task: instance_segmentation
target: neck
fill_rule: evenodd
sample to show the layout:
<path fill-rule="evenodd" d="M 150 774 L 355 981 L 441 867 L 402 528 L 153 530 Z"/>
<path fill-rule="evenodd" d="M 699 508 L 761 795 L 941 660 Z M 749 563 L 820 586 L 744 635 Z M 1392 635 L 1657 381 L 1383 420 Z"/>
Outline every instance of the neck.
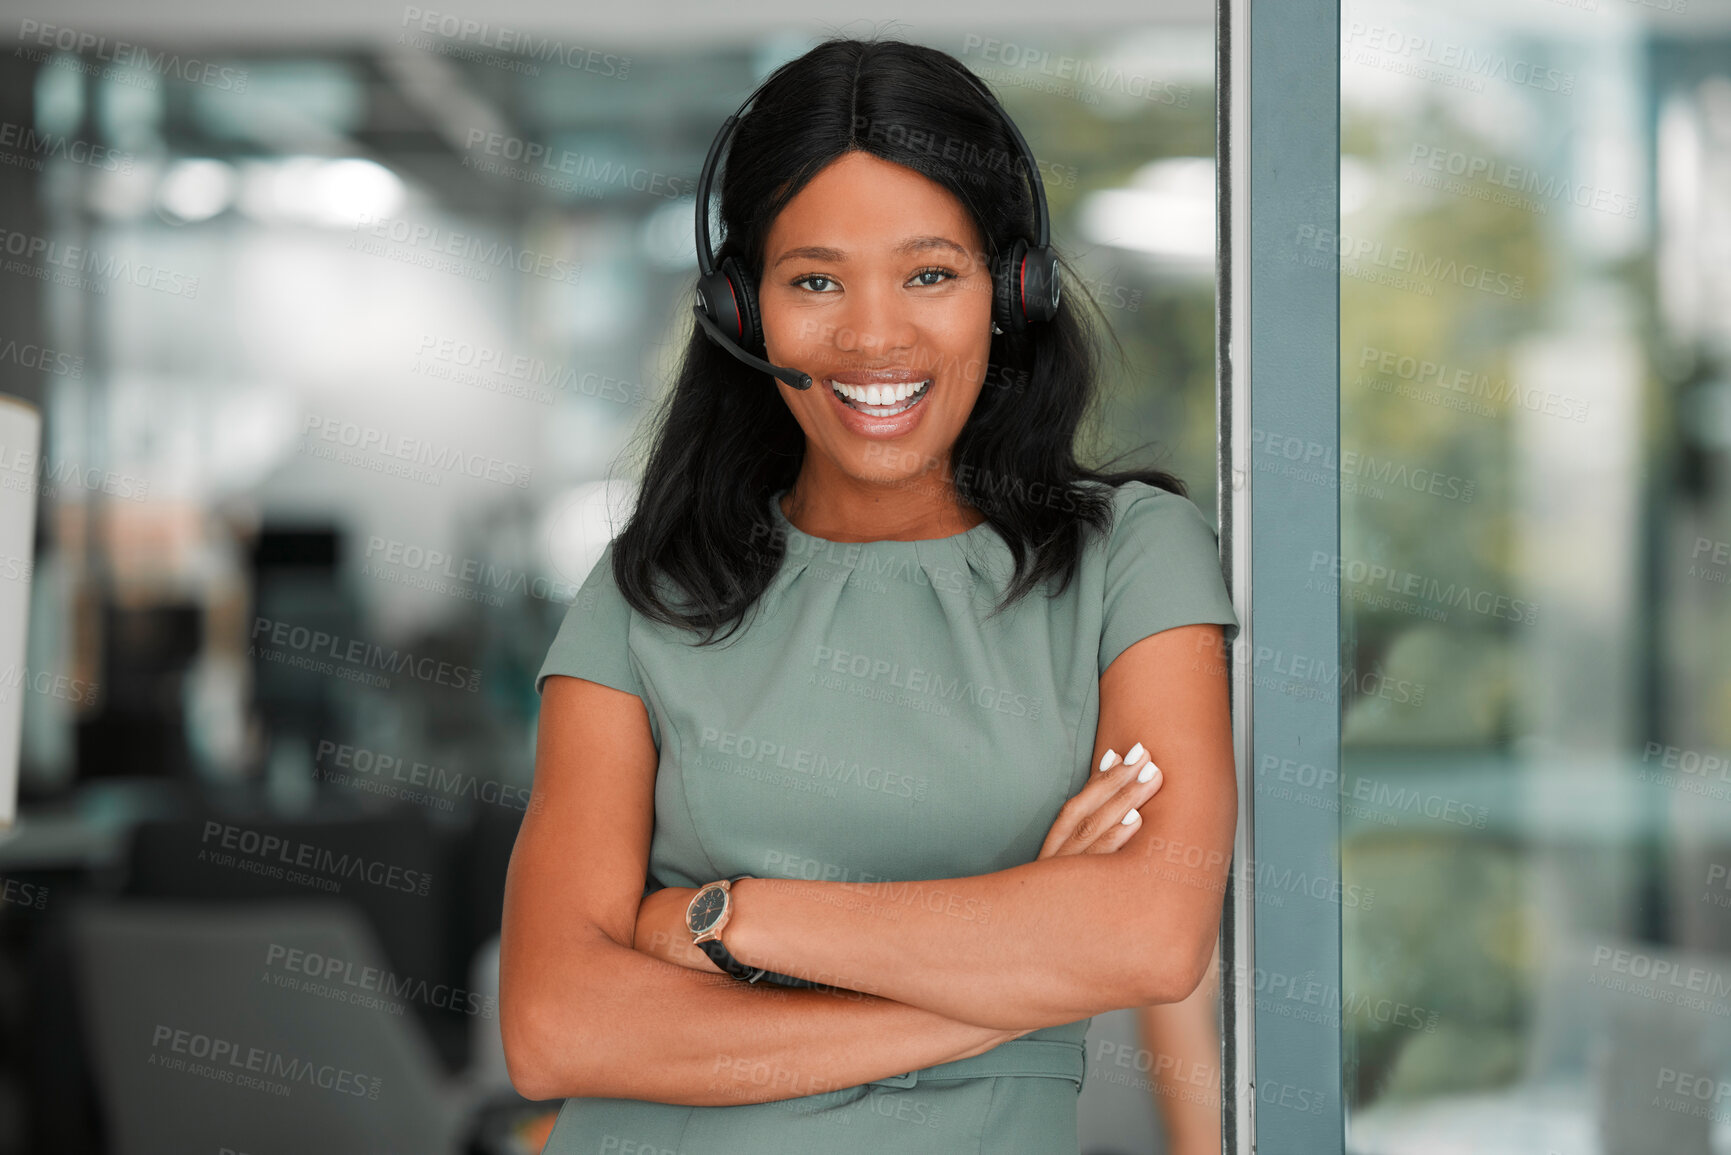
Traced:
<path fill-rule="evenodd" d="M 802 532 L 831 541 L 862 542 L 885 540 L 922 540 L 946 537 L 969 531 L 986 520 L 985 515 L 961 502 L 951 481 L 931 474 L 887 483 L 863 482 L 847 476 L 819 481 L 803 471 L 781 503 L 783 514 Z"/>

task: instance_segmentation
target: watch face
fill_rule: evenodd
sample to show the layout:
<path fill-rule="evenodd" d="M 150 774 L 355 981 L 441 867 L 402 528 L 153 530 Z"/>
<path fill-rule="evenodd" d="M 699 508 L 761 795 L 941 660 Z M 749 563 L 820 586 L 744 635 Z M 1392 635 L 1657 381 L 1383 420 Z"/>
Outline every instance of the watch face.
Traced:
<path fill-rule="evenodd" d="M 706 890 L 694 899 L 689 909 L 687 919 L 688 927 L 694 934 L 700 933 L 712 926 L 722 912 L 726 904 L 726 894 L 720 887 Z"/>

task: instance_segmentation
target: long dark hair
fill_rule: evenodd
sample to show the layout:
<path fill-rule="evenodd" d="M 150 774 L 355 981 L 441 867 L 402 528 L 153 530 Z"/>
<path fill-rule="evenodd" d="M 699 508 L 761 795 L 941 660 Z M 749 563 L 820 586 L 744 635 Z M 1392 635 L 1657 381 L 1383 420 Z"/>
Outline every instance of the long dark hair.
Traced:
<path fill-rule="evenodd" d="M 984 95 L 959 71 L 966 66 L 941 50 L 901 41 L 835 37 L 780 67 L 736 127 L 718 190 L 724 238 L 715 262 L 733 254 L 759 277 L 769 228 L 782 209 L 819 171 L 851 150 L 864 151 L 922 174 L 952 192 L 970 212 L 993 256 L 1033 230 L 1034 204 L 1015 142 Z M 771 496 L 794 485 L 803 461 L 805 435 L 768 376 L 735 359 L 694 325 L 676 375 L 656 418 L 635 510 L 613 545 L 613 576 L 628 603 L 651 620 L 707 632 L 706 645 L 722 627 L 740 620 L 777 574 L 787 544 L 768 513 Z M 1084 547 L 1082 522 L 1108 534 L 1113 516 L 1108 488 L 1134 479 L 1187 497 L 1185 484 L 1169 472 L 1148 468 L 1104 473 L 1084 467 L 1075 456 L 1076 431 L 1097 401 L 1095 329 L 1074 304 L 1086 296 L 1080 277 L 1060 258 L 1066 276 L 1055 319 L 993 337 L 986 382 L 953 447 L 950 469 L 959 498 L 983 513 L 1015 556 L 1015 575 L 998 613 L 1056 575 L 1067 588 Z M 684 604 L 676 609 L 656 589 L 656 571 L 676 582 Z"/>

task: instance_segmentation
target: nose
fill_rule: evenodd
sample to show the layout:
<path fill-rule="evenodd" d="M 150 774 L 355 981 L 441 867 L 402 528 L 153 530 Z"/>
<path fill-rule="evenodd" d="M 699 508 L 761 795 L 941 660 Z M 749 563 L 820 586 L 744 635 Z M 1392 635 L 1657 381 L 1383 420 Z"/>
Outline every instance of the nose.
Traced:
<path fill-rule="evenodd" d="M 851 294 L 838 321 L 835 344 L 838 351 L 855 354 L 864 359 L 875 359 L 913 347 L 918 337 L 918 328 L 914 322 L 912 305 L 900 294 L 898 285 L 871 281 Z"/>

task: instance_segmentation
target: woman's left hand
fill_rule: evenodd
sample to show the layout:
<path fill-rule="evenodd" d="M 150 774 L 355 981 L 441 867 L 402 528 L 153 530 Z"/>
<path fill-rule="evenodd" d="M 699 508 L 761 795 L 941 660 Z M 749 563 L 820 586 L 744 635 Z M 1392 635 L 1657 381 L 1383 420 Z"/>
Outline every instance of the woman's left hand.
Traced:
<path fill-rule="evenodd" d="M 633 948 L 684 968 L 720 975 L 724 974 L 702 949 L 691 942 L 692 935 L 685 921 L 686 910 L 698 888 L 676 887 L 669 886 L 654 892 L 642 899 L 635 927 Z"/>

